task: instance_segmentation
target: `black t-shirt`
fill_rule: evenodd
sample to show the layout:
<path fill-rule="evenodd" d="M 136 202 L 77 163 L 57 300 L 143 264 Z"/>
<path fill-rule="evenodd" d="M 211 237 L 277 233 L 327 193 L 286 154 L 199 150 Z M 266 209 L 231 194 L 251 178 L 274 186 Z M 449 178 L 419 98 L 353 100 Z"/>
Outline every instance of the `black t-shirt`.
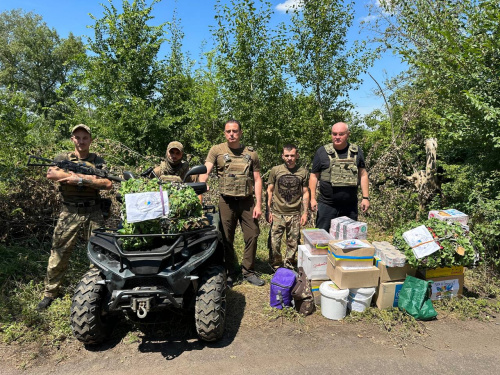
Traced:
<path fill-rule="evenodd" d="M 330 182 L 320 181 L 319 186 L 319 193 L 317 201 L 335 207 L 345 207 L 355 205 L 357 204 L 357 186 L 347 187 L 333 187 Z M 317 151 L 314 157 L 311 173 L 320 173 L 324 170 L 329 168 L 330 164 L 330 160 L 324 146 L 321 146 Z M 358 146 L 357 163 L 358 170 L 360 168 L 365 168 L 365 162 L 362 150 Z M 349 144 L 342 150 L 337 150 L 338 157 L 345 160 L 348 156 Z"/>

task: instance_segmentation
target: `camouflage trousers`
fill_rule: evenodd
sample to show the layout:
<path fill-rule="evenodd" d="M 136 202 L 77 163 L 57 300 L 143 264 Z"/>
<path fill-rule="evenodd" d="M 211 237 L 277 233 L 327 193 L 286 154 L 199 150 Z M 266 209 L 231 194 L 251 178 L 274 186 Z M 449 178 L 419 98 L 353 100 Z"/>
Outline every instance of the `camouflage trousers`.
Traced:
<path fill-rule="evenodd" d="M 82 231 L 86 241 L 89 238 L 92 230 L 102 226 L 103 222 L 102 213 L 99 206 L 82 208 L 63 206 L 53 236 L 51 254 L 49 258 L 45 283 L 45 289 L 44 296 L 55 298 L 58 294 L 64 276 L 68 268 L 70 256 L 74 248 L 80 231 Z"/>
<path fill-rule="evenodd" d="M 300 214 L 292 215 L 286 215 L 272 214 L 271 237 L 271 250 L 272 250 L 270 262 L 273 267 L 282 266 L 290 266 L 294 261 L 300 237 Z M 286 249 L 284 262 L 281 252 L 281 244 L 284 232 L 286 235 Z"/>

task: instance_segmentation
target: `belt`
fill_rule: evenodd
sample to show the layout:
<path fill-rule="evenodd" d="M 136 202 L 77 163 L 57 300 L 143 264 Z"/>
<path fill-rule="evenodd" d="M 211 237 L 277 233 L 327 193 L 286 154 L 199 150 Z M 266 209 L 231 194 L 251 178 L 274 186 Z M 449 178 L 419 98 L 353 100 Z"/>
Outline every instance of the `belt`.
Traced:
<path fill-rule="evenodd" d="M 94 200 L 90 200 L 92 201 L 76 202 L 62 202 L 63 204 L 72 207 L 91 207 L 95 206 L 98 202 Z"/>
<path fill-rule="evenodd" d="M 228 200 L 243 200 L 251 198 L 254 196 L 250 195 L 243 197 L 236 197 L 225 195 L 221 195 L 223 199 Z"/>

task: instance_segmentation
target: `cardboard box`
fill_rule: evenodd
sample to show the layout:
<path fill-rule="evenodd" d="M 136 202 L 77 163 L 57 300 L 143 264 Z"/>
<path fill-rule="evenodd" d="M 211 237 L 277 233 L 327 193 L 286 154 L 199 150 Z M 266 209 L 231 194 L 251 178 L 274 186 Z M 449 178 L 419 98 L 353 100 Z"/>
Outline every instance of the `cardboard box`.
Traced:
<path fill-rule="evenodd" d="M 374 297 L 375 305 L 380 309 L 385 309 L 398 306 L 399 293 L 405 281 L 398 281 L 396 282 L 386 282 L 380 284 Z"/>
<path fill-rule="evenodd" d="M 329 279 L 324 279 L 326 280 L 311 280 L 311 288 L 314 298 L 315 304 L 319 306 L 321 305 L 321 294 L 319 290 L 321 284 L 326 281 L 329 281 Z"/>
<path fill-rule="evenodd" d="M 328 259 L 332 262 L 335 267 L 340 266 L 346 269 L 350 269 L 369 268 L 373 266 L 374 258 L 372 257 L 347 257 L 337 256 L 331 252 L 329 253 Z"/>
<path fill-rule="evenodd" d="M 326 230 L 322 229 L 312 228 L 314 229 L 304 229 L 301 231 L 304 239 L 304 243 L 309 249 L 312 255 L 323 255 L 328 254 L 328 244 L 333 238 Z"/>
<path fill-rule="evenodd" d="M 444 267 L 432 269 L 419 269 L 418 272 L 424 279 L 427 279 L 435 277 L 443 277 L 459 275 L 463 275 L 464 273 L 464 267 L 462 266 L 454 266 L 450 267 Z"/>
<path fill-rule="evenodd" d="M 468 223 L 468 215 L 455 209 L 446 209 L 448 210 L 429 211 L 428 218 L 435 218 L 442 221 L 457 222 L 466 226 Z"/>
<path fill-rule="evenodd" d="M 350 239 L 348 240 L 336 240 L 330 241 L 328 245 L 329 251 L 337 256 L 356 257 L 373 257 L 375 253 L 375 249 L 369 242 L 365 240 L 355 239 Z"/>
<path fill-rule="evenodd" d="M 328 279 L 326 272 L 328 255 L 315 255 L 311 254 L 308 248 L 304 245 L 298 245 L 298 267 L 303 267 L 305 273 L 308 279 L 315 280 L 323 280 Z"/>
<path fill-rule="evenodd" d="M 433 281 L 432 288 L 431 300 L 439 300 L 445 298 L 452 298 L 463 294 L 464 276 L 462 273 L 461 275 L 455 275 L 443 277 L 436 277 L 428 279 Z"/>
<path fill-rule="evenodd" d="M 331 220 L 330 231 L 330 235 L 336 239 L 367 239 L 367 224 L 363 222 L 356 221 L 346 216 L 342 216 Z"/>
<path fill-rule="evenodd" d="M 329 258 L 327 266 L 327 276 L 341 289 L 369 287 L 373 287 L 378 285 L 379 275 L 379 269 L 374 266 L 367 268 L 351 270 L 347 270 L 340 266 L 335 267 Z"/>
<path fill-rule="evenodd" d="M 380 271 L 380 283 L 385 283 L 387 282 L 404 280 L 407 275 L 415 276 L 417 270 L 408 264 L 403 267 L 387 267 L 385 263 L 381 260 L 375 257 L 375 264 Z"/>

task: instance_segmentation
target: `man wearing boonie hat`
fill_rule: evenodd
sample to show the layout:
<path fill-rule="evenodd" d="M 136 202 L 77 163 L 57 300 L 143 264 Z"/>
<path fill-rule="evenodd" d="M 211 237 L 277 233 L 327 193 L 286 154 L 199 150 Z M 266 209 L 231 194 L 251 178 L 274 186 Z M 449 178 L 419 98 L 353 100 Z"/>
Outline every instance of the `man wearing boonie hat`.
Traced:
<path fill-rule="evenodd" d="M 45 285 L 44 298 L 38 305 L 37 310 L 43 310 L 49 307 L 56 297 L 58 297 L 61 284 L 69 264 L 69 259 L 75 245 L 79 232 L 83 229 L 85 238 L 89 237 L 92 230 L 103 225 L 99 190 L 111 190 L 112 186 L 111 180 L 91 175 L 79 174 L 52 166 L 47 170 L 47 178 L 58 183 L 62 198 L 63 204 L 53 236 L 51 253 L 48 263 Z M 75 147 L 74 151 L 60 154 L 53 161 L 62 161 L 66 160 L 78 163 L 82 163 L 93 168 L 103 168 L 105 164 L 104 159 L 89 151 L 92 140 L 91 128 L 84 124 L 78 124 L 71 129 L 71 140 Z"/>
<path fill-rule="evenodd" d="M 189 163 L 182 160 L 184 148 L 180 142 L 177 141 L 173 141 L 168 144 L 166 153 L 165 160 L 161 162 L 160 166 L 157 166 L 152 172 L 163 181 L 178 182 L 182 182 L 189 169 Z M 186 182 L 193 182 L 195 176 L 190 176 Z"/>

